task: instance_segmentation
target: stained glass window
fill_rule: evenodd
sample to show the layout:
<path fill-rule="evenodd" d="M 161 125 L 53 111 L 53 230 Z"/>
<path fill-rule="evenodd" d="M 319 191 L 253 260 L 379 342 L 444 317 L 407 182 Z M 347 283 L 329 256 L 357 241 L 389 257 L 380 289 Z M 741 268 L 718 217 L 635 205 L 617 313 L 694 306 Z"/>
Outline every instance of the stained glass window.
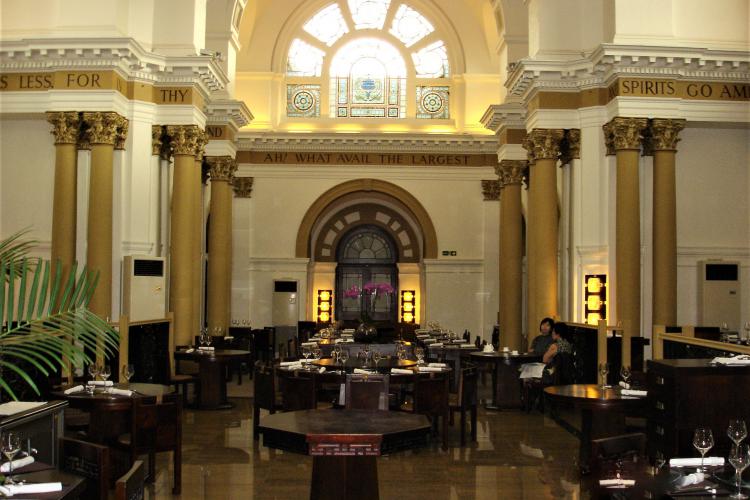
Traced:
<path fill-rule="evenodd" d="M 348 0 L 348 4 L 354 23 L 356 29 L 382 29 L 390 6 L 391 0 Z"/>
<path fill-rule="evenodd" d="M 434 28 L 428 20 L 418 12 L 405 4 L 401 4 L 396 13 L 389 33 L 391 33 L 408 47 L 412 45 L 429 34 L 434 31 Z"/>
<path fill-rule="evenodd" d="M 334 3 L 321 10 L 303 25 L 303 29 L 310 34 L 328 46 L 333 45 L 340 37 L 349 32 L 349 29 L 338 4 Z"/>
<path fill-rule="evenodd" d="M 302 84 L 298 85 L 287 85 L 287 117 L 303 117 L 307 118 L 320 116 L 320 85 L 308 84 Z"/>
<path fill-rule="evenodd" d="M 438 78 L 447 77 L 449 73 L 449 67 L 446 47 L 442 41 L 437 41 L 412 54 L 412 58 L 415 66 L 417 77 L 424 78 Z"/>
<path fill-rule="evenodd" d="M 288 56 L 287 65 L 287 74 L 291 76 L 321 76 L 323 60 L 325 53 L 319 49 L 299 39 L 294 39 L 291 45 Z"/>
<path fill-rule="evenodd" d="M 450 118 L 449 109 L 449 87 L 445 86 L 417 86 L 417 112 L 416 117 L 422 119 L 445 119 Z"/>

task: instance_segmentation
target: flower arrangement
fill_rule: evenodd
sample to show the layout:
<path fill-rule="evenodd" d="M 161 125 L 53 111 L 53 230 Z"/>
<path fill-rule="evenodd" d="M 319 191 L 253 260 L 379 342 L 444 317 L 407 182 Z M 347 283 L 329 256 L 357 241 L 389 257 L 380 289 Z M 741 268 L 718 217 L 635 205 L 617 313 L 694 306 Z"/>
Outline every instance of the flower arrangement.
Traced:
<path fill-rule="evenodd" d="M 365 308 L 362 312 L 362 322 L 366 323 L 370 321 L 370 313 L 373 309 L 378 295 L 387 295 L 394 292 L 394 288 L 388 283 L 382 283 L 368 282 L 360 289 L 358 285 L 353 285 L 348 289 L 343 292 L 344 298 L 348 298 L 357 299 L 363 296 L 369 296 L 369 301 L 365 302 Z"/>

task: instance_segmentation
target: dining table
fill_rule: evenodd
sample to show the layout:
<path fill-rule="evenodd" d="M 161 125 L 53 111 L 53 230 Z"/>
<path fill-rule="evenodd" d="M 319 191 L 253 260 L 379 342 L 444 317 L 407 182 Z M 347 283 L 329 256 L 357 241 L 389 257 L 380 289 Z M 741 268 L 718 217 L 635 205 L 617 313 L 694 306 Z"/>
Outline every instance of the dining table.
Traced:
<path fill-rule="evenodd" d="M 56 500 L 70 500 L 79 498 L 86 489 L 86 479 L 79 475 L 59 470 L 52 465 L 42 462 L 35 462 L 13 471 L 14 478 L 18 481 L 23 481 L 27 484 L 61 482 L 63 487 L 61 491 L 42 493 L 14 494 L 12 498 L 23 499 Z"/>
<path fill-rule="evenodd" d="M 522 404 L 521 395 L 521 382 L 519 378 L 519 374 L 522 364 L 540 362 L 543 357 L 530 353 L 516 353 L 501 351 L 486 352 L 482 351 L 476 351 L 469 354 L 471 361 L 478 363 L 489 364 L 493 365 L 492 378 L 492 388 L 493 400 L 485 403 L 485 408 L 489 410 L 514 409 L 521 408 Z"/>
<path fill-rule="evenodd" d="M 607 437 L 621 435 L 626 433 L 625 419 L 626 415 L 644 411 L 647 407 L 647 398 L 643 397 L 624 395 L 620 387 L 604 387 L 594 384 L 573 384 L 569 385 L 550 386 L 544 389 L 545 396 L 553 403 L 572 404 L 580 413 L 580 430 L 575 433 L 579 438 L 580 442 L 579 455 L 579 463 L 582 473 L 588 473 L 590 466 L 592 440 Z M 572 430 L 571 426 L 567 425 L 568 430 Z"/>
<path fill-rule="evenodd" d="M 192 361 L 198 364 L 200 389 L 196 407 L 203 410 L 231 409 L 234 405 L 227 400 L 226 381 L 226 366 L 232 363 L 251 360 L 251 351 L 235 349 L 222 349 L 206 350 L 189 348 L 191 349 L 182 349 L 174 352 L 174 361 Z"/>

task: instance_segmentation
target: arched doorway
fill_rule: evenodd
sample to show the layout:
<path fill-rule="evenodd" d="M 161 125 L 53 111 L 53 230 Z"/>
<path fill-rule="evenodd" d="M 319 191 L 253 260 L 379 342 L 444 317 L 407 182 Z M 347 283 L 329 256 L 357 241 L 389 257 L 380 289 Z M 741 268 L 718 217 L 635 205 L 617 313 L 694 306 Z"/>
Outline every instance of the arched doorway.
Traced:
<path fill-rule="evenodd" d="M 335 295 L 335 318 L 346 323 L 359 321 L 372 322 L 386 322 L 394 324 L 399 320 L 395 292 L 398 288 L 397 248 L 389 235 L 382 229 L 373 225 L 362 225 L 347 232 L 341 239 L 336 252 L 337 261 Z"/>

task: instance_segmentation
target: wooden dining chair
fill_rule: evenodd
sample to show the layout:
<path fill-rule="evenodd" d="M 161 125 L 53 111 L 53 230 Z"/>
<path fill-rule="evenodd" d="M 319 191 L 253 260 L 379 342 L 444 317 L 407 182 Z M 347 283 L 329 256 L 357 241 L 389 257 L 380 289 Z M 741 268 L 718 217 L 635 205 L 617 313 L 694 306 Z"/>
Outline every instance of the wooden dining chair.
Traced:
<path fill-rule="evenodd" d="M 279 376 L 279 380 L 280 390 L 282 398 L 282 406 L 284 411 L 294 411 L 310 409 L 315 409 L 317 405 L 317 400 L 316 381 L 313 373 L 295 372 L 286 372 Z"/>
<path fill-rule="evenodd" d="M 601 470 L 605 465 L 614 463 L 621 460 L 628 461 L 641 460 L 645 460 L 646 452 L 646 435 L 642 433 L 627 434 L 591 440 L 591 458 L 590 467 L 593 474 Z"/>
<path fill-rule="evenodd" d="M 415 378 L 413 401 L 413 412 L 426 415 L 432 422 L 433 428 L 437 428 L 438 424 L 438 419 L 442 417 L 442 445 L 443 449 L 447 449 L 447 427 L 449 410 L 448 403 L 448 397 L 449 377 L 447 373 L 437 373 L 433 372 L 428 374 L 417 374 Z"/>
<path fill-rule="evenodd" d="M 466 432 L 466 413 L 470 412 L 471 438 L 474 443 L 477 439 L 477 413 L 478 397 L 477 393 L 478 377 L 478 369 L 474 364 L 465 363 L 460 372 L 457 392 L 449 394 L 450 423 L 453 424 L 454 411 L 460 412 L 460 441 L 462 448 L 466 442 L 465 436 Z"/>
<path fill-rule="evenodd" d="M 263 409 L 268 411 L 273 414 L 282 408 L 280 400 L 277 396 L 276 386 L 277 387 L 273 364 L 258 361 L 254 364 L 253 375 L 254 394 L 253 397 L 253 439 L 259 438 L 259 428 L 260 410 Z"/>
<path fill-rule="evenodd" d="M 195 373 L 183 373 L 182 363 L 179 361 L 175 361 L 175 372 L 172 376 L 168 369 L 167 373 L 170 373 L 168 383 L 167 385 L 173 386 L 176 392 L 182 393 L 182 398 L 183 406 L 188 405 L 188 387 L 193 385 L 195 400 L 199 401 L 200 381 L 198 375 Z M 186 349 L 190 346 L 182 345 L 175 347 L 178 349 Z"/>
<path fill-rule="evenodd" d="M 111 470 L 110 457 L 110 451 L 107 446 L 85 441 L 64 437 L 58 439 L 59 461 L 61 470 L 82 476 L 86 478 L 86 487 L 80 498 L 84 500 L 107 500 Z"/>
<path fill-rule="evenodd" d="M 116 481 L 115 490 L 115 500 L 131 500 L 144 498 L 145 482 L 146 475 L 144 465 L 142 461 L 136 460 L 129 471 L 122 476 Z"/>
<path fill-rule="evenodd" d="M 132 411 L 130 432 L 119 437 L 115 446 L 130 453 L 130 465 L 134 464 L 140 455 L 147 454 L 149 458 L 149 481 L 155 481 L 155 456 L 157 452 L 171 451 L 173 455 L 174 483 L 173 494 L 179 494 L 181 489 L 182 404 L 180 397 L 166 395 L 160 403 L 146 398 L 135 398 Z"/>
<path fill-rule="evenodd" d="M 371 375 L 357 374 L 346 374 L 345 391 L 345 409 L 368 410 L 389 410 L 389 375 L 375 374 Z"/>

